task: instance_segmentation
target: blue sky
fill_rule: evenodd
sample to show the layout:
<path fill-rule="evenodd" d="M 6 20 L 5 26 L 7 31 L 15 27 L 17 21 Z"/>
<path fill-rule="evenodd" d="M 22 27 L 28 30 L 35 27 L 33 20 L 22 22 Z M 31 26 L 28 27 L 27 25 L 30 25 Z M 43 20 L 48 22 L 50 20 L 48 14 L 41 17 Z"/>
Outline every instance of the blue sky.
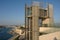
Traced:
<path fill-rule="evenodd" d="M 19 24 L 17 25 L 22 24 L 24 24 L 24 17 L 25 13 L 23 12 L 25 12 L 24 8 L 25 10 L 24 6 L 25 8 L 25 3 L 29 3 L 28 4 L 32 1 L 29 0 L 0 0 L 0 25 L 6 25 L 17 24 L 15 25 Z M 43 1 L 45 4 L 45 2 L 49 2 L 49 3 L 53 4 L 54 8 L 54 21 L 58 23 L 59 21 L 60 23 L 60 0 L 37 0 L 33 0 L 33 1 L 37 1 L 42 2 Z"/>

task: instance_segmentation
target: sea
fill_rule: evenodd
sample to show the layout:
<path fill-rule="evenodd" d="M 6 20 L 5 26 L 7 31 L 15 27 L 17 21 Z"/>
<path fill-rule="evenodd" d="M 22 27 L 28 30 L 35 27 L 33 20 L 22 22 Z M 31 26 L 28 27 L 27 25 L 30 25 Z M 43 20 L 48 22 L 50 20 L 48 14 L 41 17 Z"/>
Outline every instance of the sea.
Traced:
<path fill-rule="evenodd" d="M 7 40 L 13 36 L 14 35 L 12 35 L 8 33 L 11 29 L 11 28 L 2 27 L 4 28 L 0 28 L 0 40 Z"/>

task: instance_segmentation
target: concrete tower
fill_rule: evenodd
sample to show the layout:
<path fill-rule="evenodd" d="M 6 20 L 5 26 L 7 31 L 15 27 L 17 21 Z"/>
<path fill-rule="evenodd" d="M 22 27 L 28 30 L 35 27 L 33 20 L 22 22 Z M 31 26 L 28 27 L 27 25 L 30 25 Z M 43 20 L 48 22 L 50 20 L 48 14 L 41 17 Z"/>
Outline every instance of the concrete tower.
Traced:
<path fill-rule="evenodd" d="M 49 5 L 45 8 L 41 5 L 44 5 L 38 2 L 32 2 L 32 5 L 31 6 L 25 5 L 25 28 L 26 28 L 25 32 L 26 30 L 25 34 L 26 40 L 39 40 L 39 27 L 50 27 L 48 26 L 53 25 L 53 6 L 51 4 L 47 4 Z"/>

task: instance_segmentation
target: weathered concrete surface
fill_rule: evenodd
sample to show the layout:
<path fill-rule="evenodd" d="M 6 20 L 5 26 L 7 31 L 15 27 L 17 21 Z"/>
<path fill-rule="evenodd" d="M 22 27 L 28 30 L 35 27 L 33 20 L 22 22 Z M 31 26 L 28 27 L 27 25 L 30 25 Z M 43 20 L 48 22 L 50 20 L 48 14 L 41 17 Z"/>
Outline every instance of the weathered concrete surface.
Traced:
<path fill-rule="evenodd" d="M 39 30 L 39 32 L 51 33 L 58 31 L 60 31 L 60 28 L 48 27 L 40 27 Z"/>
<path fill-rule="evenodd" d="M 60 31 L 56 31 L 58 32 L 55 32 L 48 34 L 40 36 L 39 35 L 39 40 L 60 40 Z"/>

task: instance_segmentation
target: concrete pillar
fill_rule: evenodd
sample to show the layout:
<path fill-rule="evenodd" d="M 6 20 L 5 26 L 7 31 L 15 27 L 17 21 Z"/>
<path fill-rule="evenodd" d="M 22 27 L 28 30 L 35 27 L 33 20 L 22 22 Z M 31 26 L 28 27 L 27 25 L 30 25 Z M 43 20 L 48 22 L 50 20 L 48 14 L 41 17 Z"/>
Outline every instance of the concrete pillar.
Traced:
<path fill-rule="evenodd" d="M 50 26 L 53 26 L 54 22 L 54 21 L 53 18 L 54 20 L 53 15 L 53 5 L 51 4 L 49 4 L 48 7 L 49 19 Z"/>
<path fill-rule="evenodd" d="M 39 30 L 38 23 L 39 15 L 38 17 L 39 11 L 39 6 L 37 5 L 33 5 L 32 8 L 32 40 L 39 40 Z"/>

